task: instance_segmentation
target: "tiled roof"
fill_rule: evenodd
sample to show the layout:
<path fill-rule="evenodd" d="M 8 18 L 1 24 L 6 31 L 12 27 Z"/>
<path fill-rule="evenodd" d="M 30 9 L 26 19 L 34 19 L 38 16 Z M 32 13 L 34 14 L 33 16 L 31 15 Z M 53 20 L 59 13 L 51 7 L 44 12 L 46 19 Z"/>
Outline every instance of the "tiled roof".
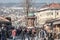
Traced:
<path fill-rule="evenodd" d="M 46 8 L 44 7 L 55 8 L 60 8 L 60 4 L 58 3 L 52 3 L 48 5 L 45 5 L 42 7 Z"/>
<path fill-rule="evenodd" d="M 56 3 L 52 3 L 54 4 L 50 4 L 49 7 L 54 8 L 60 8 L 60 4 Z"/>

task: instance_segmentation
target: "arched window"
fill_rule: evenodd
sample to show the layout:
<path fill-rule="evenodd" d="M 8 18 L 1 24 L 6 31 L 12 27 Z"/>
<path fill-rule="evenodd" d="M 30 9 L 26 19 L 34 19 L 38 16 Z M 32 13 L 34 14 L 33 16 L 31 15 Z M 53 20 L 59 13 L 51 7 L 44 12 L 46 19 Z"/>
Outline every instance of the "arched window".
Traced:
<path fill-rule="evenodd" d="M 53 12 L 49 12 L 48 11 L 47 16 L 53 15 Z"/>
<path fill-rule="evenodd" d="M 57 14 L 58 15 L 59 15 L 58 11 Z"/>

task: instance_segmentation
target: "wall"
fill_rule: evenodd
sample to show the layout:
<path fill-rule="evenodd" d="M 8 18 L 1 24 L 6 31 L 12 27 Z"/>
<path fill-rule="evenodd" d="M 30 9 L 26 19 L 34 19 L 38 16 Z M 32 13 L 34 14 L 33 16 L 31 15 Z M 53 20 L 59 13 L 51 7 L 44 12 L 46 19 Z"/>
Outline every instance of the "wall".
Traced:
<path fill-rule="evenodd" d="M 47 21 L 46 20 L 56 19 L 54 18 L 60 18 L 60 10 L 44 10 L 46 11 L 42 11 L 35 13 L 35 16 L 37 16 L 37 23 L 39 24 L 43 24 Z"/>

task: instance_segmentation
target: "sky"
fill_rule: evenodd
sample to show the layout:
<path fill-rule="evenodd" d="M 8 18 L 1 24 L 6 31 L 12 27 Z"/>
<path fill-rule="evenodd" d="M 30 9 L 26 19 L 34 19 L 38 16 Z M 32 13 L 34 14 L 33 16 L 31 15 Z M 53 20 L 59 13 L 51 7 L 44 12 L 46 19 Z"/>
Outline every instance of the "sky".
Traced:
<path fill-rule="evenodd" d="M 41 3 L 54 3 L 52 2 L 56 3 L 60 3 L 60 0 L 32 0 L 32 2 Z M 25 1 L 23 0 L 0 0 L 0 3 L 19 3 Z"/>

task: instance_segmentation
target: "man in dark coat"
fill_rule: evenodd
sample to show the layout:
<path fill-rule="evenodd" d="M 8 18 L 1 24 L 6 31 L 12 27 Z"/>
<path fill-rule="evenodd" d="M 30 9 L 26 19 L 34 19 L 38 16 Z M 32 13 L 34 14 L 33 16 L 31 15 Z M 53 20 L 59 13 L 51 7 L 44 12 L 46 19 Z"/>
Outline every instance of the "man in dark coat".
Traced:
<path fill-rule="evenodd" d="M 1 31 L 0 33 L 0 40 L 1 38 Z"/>
<path fill-rule="evenodd" d="M 3 26 L 1 32 L 1 38 L 2 40 L 6 40 L 6 30 Z"/>

